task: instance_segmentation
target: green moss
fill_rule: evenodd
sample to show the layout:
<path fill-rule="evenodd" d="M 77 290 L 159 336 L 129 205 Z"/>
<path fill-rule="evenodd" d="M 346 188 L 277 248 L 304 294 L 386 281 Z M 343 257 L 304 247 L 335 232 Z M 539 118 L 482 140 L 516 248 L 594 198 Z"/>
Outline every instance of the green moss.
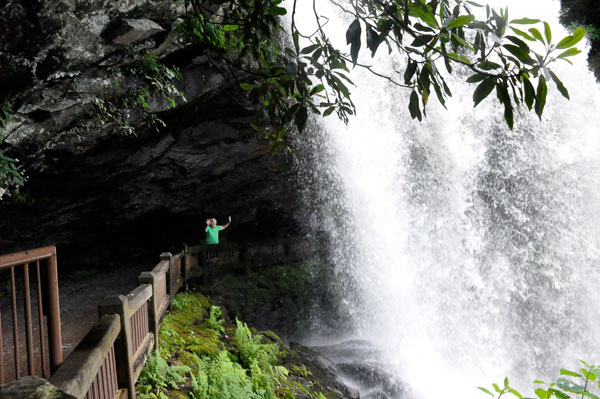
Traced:
<path fill-rule="evenodd" d="M 220 341 L 218 332 L 210 329 L 206 329 L 193 333 L 193 337 L 190 337 L 191 344 L 188 345 L 184 348 L 188 351 L 200 356 L 208 355 L 209 356 L 216 356 L 224 347 L 223 343 Z"/>
<path fill-rule="evenodd" d="M 168 393 L 168 399 L 189 399 L 190 397 L 189 395 L 183 392 L 177 391 L 172 391 Z"/>
<path fill-rule="evenodd" d="M 173 300 L 173 310 L 165 316 L 159 332 L 160 348 L 160 355 L 168 359 L 179 348 L 197 344 L 197 341 L 204 338 L 208 338 L 211 343 L 219 339 L 207 332 L 202 323 L 207 317 L 210 304 L 207 298 L 201 294 L 191 293 L 179 293 Z"/>
<path fill-rule="evenodd" d="M 305 365 L 300 366 L 296 365 L 292 365 L 291 368 L 291 372 L 303 378 L 308 378 L 312 376 L 312 372 L 308 371 L 305 366 Z"/>
<path fill-rule="evenodd" d="M 283 342 L 282 340 L 277 334 L 270 330 L 265 330 L 267 331 L 262 331 L 261 334 L 265 339 L 264 338 L 265 343 L 276 343 L 280 345 L 281 346 L 283 346 Z"/>
<path fill-rule="evenodd" d="M 282 339 L 270 330 L 257 335 L 256 330 L 236 320 L 236 326 L 217 316 L 217 309 L 213 308 L 213 321 L 207 323 L 209 311 L 212 305 L 206 297 L 196 293 L 182 293 L 173 298 L 172 311 L 165 317 L 161 326 L 159 356 L 153 356 L 146 364 L 136 389 L 140 399 L 222 398 L 235 399 L 270 399 L 283 398 L 294 399 L 296 394 L 301 398 L 322 398 L 319 394 L 311 393 L 315 386 L 306 391 L 297 385 L 297 377 L 304 378 L 311 375 L 305 366 L 293 364 L 292 376 L 282 364 L 282 359 L 288 356 L 289 350 L 283 344 Z M 303 381 L 308 387 L 311 381 Z"/>

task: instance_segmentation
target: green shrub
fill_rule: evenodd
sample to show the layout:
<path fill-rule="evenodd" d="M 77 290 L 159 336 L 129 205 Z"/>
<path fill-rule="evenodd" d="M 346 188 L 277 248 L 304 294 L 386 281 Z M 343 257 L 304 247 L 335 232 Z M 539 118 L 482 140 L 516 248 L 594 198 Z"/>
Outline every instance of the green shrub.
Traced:
<path fill-rule="evenodd" d="M 136 388 L 139 399 L 163 399 L 167 398 L 167 389 L 178 389 L 180 384 L 186 383 L 186 374 L 190 373 L 191 369 L 187 366 L 171 366 L 159 355 L 153 352 L 148 358 L 138 380 Z"/>
<path fill-rule="evenodd" d="M 600 367 L 588 364 L 584 361 L 580 361 L 585 367 L 578 372 L 565 369 L 560 370 L 561 377 L 555 382 L 546 382 L 539 380 L 534 381 L 537 387 L 535 393 L 539 399 L 549 399 L 553 398 L 562 399 L 588 398 L 595 399 L 599 399 L 600 389 Z M 523 399 L 523 395 L 511 387 L 508 378 L 505 378 L 502 388 L 497 384 L 493 384 L 493 392 L 483 387 L 479 387 L 479 389 L 492 397 L 498 399 L 504 395 L 509 394 L 516 398 Z"/>

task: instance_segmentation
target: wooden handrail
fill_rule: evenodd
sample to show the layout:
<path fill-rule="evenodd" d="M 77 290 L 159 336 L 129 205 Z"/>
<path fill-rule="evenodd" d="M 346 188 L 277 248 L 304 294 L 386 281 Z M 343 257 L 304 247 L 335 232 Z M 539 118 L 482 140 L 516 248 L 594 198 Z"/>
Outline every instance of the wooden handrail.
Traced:
<path fill-rule="evenodd" d="M 48 246 L 45 247 L 29 250 L 18 252 L 0 256 L 0 269 L 8 268 L 14 266 L 19 266 L 28 263 L 32 263 L 41 260 L 49 258 L 56 255 L 56 246 Z"/>
<path fill-rule="evenodd" d="M 129 310 L 129 312 L 133 313 L 136 311 L 145 303 L 151 298 L 152 294 L 152 288 L 150 284 L 142 284 L 137 287 L 127 295 L 127 303 Z"/>
<path fill-rule="evenodd" d="M 185 285 L 190 265 L 207 267 L 206 276 L 209 264 L 204 261 L 207 254 L 217 254 L 224 262 L 249 261 L 256 260 L 258 264 L 266 264 L 279 261 L 303 248 L 300 241 L 288 239 L 239 244 L 229 243 L 212 246 L 203 244 L 191 247 L 185 246 L 183 251 L 174 255 L 167 253 L 161 254 L 161 260 L 150 272 L 142 272 L 138 278 L 140 285 L 128 294 L 106 296 L 99 306 L 100 321 L 86 336 L 51 378 L 51 382 L 66 392 L 78 398 L 107 398 L 126 394 L 131 399 L 135 399 L 135 383 L 152 348 L 159 348 L 158 332 L 162 318 L 171 302 L 172 296 Z M 16 266 L 47 259 L 48 273 L 49 307 L 58 309 L 58 289 L 56 267 L 56 247 L 46 247 L 8 255 L 0 256 L 0 268 L 10 268 L 12 272 Z M 56 325 L 60 326 L 60 319 L 49 321 L 49 336 L 55 335 Z M 51 361 L 63 361 L 57 356 L 51 356 Z M 60 354 L 61 346 L 53 349 Z"/>
<path fill-rule="evenodd" d="M 27 375 L 33 375 L 35 371 L 35 365 L 36 359 L 33 336 L 34 326 L 32 311 L 32 298 L 30 272 L 34 275 L 39 323 L 38 330 L 40 334 L 39 343 L 40 362 L 44 376 L 48 376 L 49 372 L 46 366 L 46 351 L 48 351 L 50 363 L 50 372 L 54 371 L 62 362 L 62 340 L 60 314 L 56 250 L 55 246 L 43 247 L 0 256 L 0 270 L 9 270 L 10 274 L 13 330 L 13 346 L 15 379 L 21 378 L 20 369 L 19 318 L 17 307 L 17 284 L 19 275 L 22 270 L 24 313 L 25 341 L 27 370 Z M 43 332 L 44 328 L 43 314 L 48 314 L 47 322 L 48 330 L 48 344 L 47 348 Z M 0 370 L 0 381 L 4 381 L 4 366 Z M 46 281 L 42 281 L 43 275 Z"/>
<path fill-rule="evenodd" d="M 62 364 L 49 381 L 64 391 L 78 398 L 84 398 L 96 378 L 100 369 L 112 348 L 115 341 L 121 329 L 120 318 L 116 315 L 105 315 L 100 320 L 84 338 Z M 116 370 L 110 370 L 112 378 L 114 376 L 114 383 L 112 384 L 116 389 Z"/>

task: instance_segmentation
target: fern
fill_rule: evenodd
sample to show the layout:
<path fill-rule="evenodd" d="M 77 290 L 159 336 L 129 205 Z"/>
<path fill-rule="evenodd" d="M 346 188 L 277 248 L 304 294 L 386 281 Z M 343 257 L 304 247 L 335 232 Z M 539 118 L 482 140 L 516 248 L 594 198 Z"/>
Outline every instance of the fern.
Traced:
<path fill-rule="evenodd" d="M 208 386 L 206 399 L 229 399 L 238 398 L 258 399 L 262 398 L 254 393 L 252 382 L 248 376 L 245 369 L 238 364 L 232 362 L 226 351 L 221 351 L 217 357 L 208 362 L 204 362 L 202 371 L 207 375 Z"/>
<path fill-rule="evenodd" d="M 136 389 L 142 398 L 155 399 L 160 399 L 167 398 L 166 392 L 167 388 L 178 389 L 180 384 L 186 382 L 186 374 L 190 373 L 191 369 L 187 366 L 171 366 L 159 355 L 153 352 L 149 357 L 139 377 Z"/>
<path fill-rule="evenodd" d="M 222 334 L 225 330 L 223 326 L 222 312 L 219 306 L 211 306 L 210 312 L 209 319 L 206 320 L 205 324 L 207 328 L 214 330 Z"/>
<path fill-rule="evenodd" d="M 256 360 L 259 367 L 265 370 L 269 370 L 277 361 L 278 344 L 263 344 L 260 342 L 263 337 L 259 334 L 253 337 L 252 334 L 245 323 L 243 323 L 236 319 L 237 328 L 233 341 L 234 345 L 238 348 L 241 360 L 243 365 L 248 368 L 252 365 L 252 360 Z"/>

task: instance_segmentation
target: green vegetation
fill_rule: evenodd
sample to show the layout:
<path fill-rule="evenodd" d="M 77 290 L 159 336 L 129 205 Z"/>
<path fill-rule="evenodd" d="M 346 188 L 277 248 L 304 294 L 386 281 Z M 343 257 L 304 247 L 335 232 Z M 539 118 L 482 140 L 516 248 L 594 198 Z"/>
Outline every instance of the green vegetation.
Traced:
<path fill-rule="evenodd" d="M 512 130 L 514 123 L 514 108 L 523 104 L 541 118 L 546 102 L 548 80 L 552 80 L 563 96 L 569 98 L 568 91 L 549 67 L 555 60 L 565 60 L 579 53 L 575 46 L 585 35 L 585 29 L 577 29 L 573 34 L 559 40 L 554 39 L 548 23 L 531 18 L 510 19 L 508 9 L 495 9 L 470 1 L 444 0 L 360 0 L 352 3 L 347 9 L 335 2 L 330 2 L 355 20 L 347 27 L 346 38 L 350 48 L 349 54 L 335 47 L 324 29 L 327 19 L 313 2 L 314 15 L 318 28 L 312 33 L 301 32 L 295 22 L 297 1 L 293 1 L 292 22 L 289 32 L 294 44 L 281 46 L 277 40 L 279 32 L 287 30 L 280 24 L 279 16 L 288 13 L 281 5 L 281 0 L 265 0 L 215 7 L 223 2 L 218 0 L 186 1 L 189 8 L 188 24 L 182 25 L 187 39 L 205 44 L 203 51 L 214 58 L 227 63 L 229 72 L 236 71 L 241 88 L 249 92 L 257 107 L 254 127 L 264 133 L 276 146 L 282 143 L 288 126 L 293 123 L 300 132 L 304 129 L 309 113 L 327 116 L 335 112 L 339 118 L 345 121 L 356 112 L 350 93 L 349 64 L 364 68 L 396 85 L 411 91 L 408 107 L 412 117 L 421 120 L 433 92 L 442 105 L 452 93 L 443 76 L 442 68 L 451 73 L 454 65 L 463 65 L 472 71 L 466 82 L 476 84 L 473 97 L 475 107 L 495 90 L 497 98 L 503 106 L 506 123 Z M 373 57 L 383 42 L 390 53 L 395 52 L 406 59 L 406 69 L 396 71 L 403 79 L 377 73 L 376 67 L 359 63 L 363 28 L 367 38 L 366 46 Z M 477 8 L 484 8 L 486 17 L 478 20 L 473 12 Z"/>
<path fill-rule="evenodd" d="M 555 382 L 550 383 L 539 380 L 533 382 L 539 387 L 535 389 L 535 393 L 539 399 L 552 399 L 550 398 L 564 399 L 587 398 L 598 399 L 600 392 L 600 367 L 588 364 L 584 361 L 580 361 L 585 367 L 578 372 L 565 369 L 560 370 L 561 377 Z M 498 399 L 503 396 L 508 395 L 516 398 L 523 399 L 523 395 L 519 392 L 510 386 L 508 378 L 505 378 L 503 385 L 493 384 L 493 391 L 483 387 L 479 387 L 479 389 L 492 397 Z"/>
<path fill-rule="evenodd" d="M 318 28 L 314 33 L 301 32 L 296 23 L 296 0 L 292 4 L 292 22 L 289 29 L 281 24 L 281 16 L 287 13 L 280 0 L 258 0 L 250 2 L 224 2 L 220 0 L 184 0 L 187 11 L 178 26 L 178 32 L 189 47 L 207 58 L 214 68 L 242 89 L 255 104 L 256 112 L 252 127 L 263 134 L 271 143 L 274 151 L 286 144 L 286 134 L 292 124 L 302 133 L 310 114 L 328 116 L 334 113 L 344 122 L 357 111 L 351 98 L 350 65 L 357 66 L 410 91 L 408 108 L 413 119 L 423 120 L 432 94 L 443 105 L 452 92 L 444 77 L 444 68 L 449 74 L 459 64 L 473 72 L 465 81 L 474 85 L 473 103 L 475 107 L 494 91 L 503 108 L 507 125 L 512 129 L 514 124 L 514 110 L 522 105 L 535 112 L 541 118 L 545 107 L 549 80 L 553 82 L 564 97 L 569 98 L 568 90 L 549 68 L 552 63 L 581 53 L 574 47 L 585 35 L 585 29 L 579 28 L 561 40 L 554 39 L 548 23 L 534 19 L 510 19 L 508 9 L 493 9 L 473 1 L 453 0 L 357 0 L 347 9 L 334 1 L 330 2 L 354 19 L 347 29 L 346 36 L 349 52 L 334 46 L 324 29 L 327 19 L 313 2 L 314 15 Z M 168 66 L 146 50 L 133 46 L 125 50 L 135 61 L 131 65 L 113 69 L 115 87 L 90 101 L 88 112 L 99 120 L 101 126 L 107 126 L 126 135 L 134 135 L 138 124 L 157 130 L 166 125 L 151 106 L 151 100 L 168 102 L 166 109 L 176 107 L 178 99 L 186 100 L 175 84 L 182 76 L 176 66 Z M 390 54 L 395 52 L 406 60 L 406 67 L 389 76 L 377 72 L 377 65 L 367 65 L 359 62 L 363 33 L 366 32 L 366 47 L 373 57 L 384 42 Z M 4 156 L 0 131 L 0 191 L 15 192 L 26 180 L 16 160 Z M 473 9 L 485 9 L 486 18 L 476 19 Z M 129 79 L 126 88 L 120 89 L 124 77 L 135 78 L 136 83 Z M 285 31 L 292 38 L 291 43 L 281 40 Z"/>
<path fill-rule="evenodd" d="M 568 25 L 569 29 L 570 30 L 574 32 L 578 29 L 582 28 L 586 30 L 587 34 L 587 36 L 590 40 L 594 40 L 596 41 L 600 40 L 600 28 L 597 27 L 593 25 L 586 24 L 582 24 L 578 22 L 573 22 Z"/>
<path fill-rule="evenodd" d="M 5 149 L 3 133 L 5 126 L 13 114 L 14 113 L 12 105 L 9 101 L 0 106 L 0 202 L 4 195 L 19 195 L 19 188 L 26 182 L 27 178 L 23 172 L 22 168 L 18 164 L 19 160 L 6 156 L 4 152 Z"/>
<path fill-rule="evenodd" d="M 305 398 L 326 399 L 323 394 L 306 389 L 297 379 L 309 377 L 311 373 L 303 366 L 293 366 L 291 370 L 299 370 L 304 374 L 296 377 L 282 364 L 289 355 L 289 350 L 271 339 L 251 331 L 246 324 L 237 320 L 235 325 L 227 322 L 223 317 L 223 311 L 218 307 L 210 304 L 206 297 L 195 293 L 180 293 L 173 300 L 173 310 L 165 317 L 159 334 L 160 340 L 160 349 L 151 355 L 140 376 L 136 388 L 139 399 L 189 398 L 194 399 L 273 399 L 282 397 L 292 399 L 299 394 Z"/>
<path fill-rule="evenodd" d="M 327 309 L 333 299 L 328 296 L 328 283 L 332 277 L 328 274 L 333 270 L 326 264 L 315 259 L 302 262 L 294 262 L 289 264 L 255 268 L 248 268 L 247 270 L 213 269 L 214 276 L 209 279 L 209 284 L 200 289 L 207 292 L 231 313 L 251 323 L 256 321 L 256 315 L 270 314 L 276 318 L 278 331 L 289 336 L 301 330 L 307 319 L 314 315 L 314 307 L 315 301 L 319 302 L 321 309 Z M 190 283 L 193 287 L 198 281 Z"/>
<path fill-rule="evenodd" d="M 149 101 L 153 98 L 158 101 L 165 100 L 169 103 L 168 108 L 175 108 L 178 97 L 186 101 L 184 94 L 175 85 L 177 81 L 181 79 L 181 73 L 177 67 L 168 67 L 158 60 L 157 56 L 149 52 L 135 55 L 136 61 L 128 67 L 114 70 L 114 85 L 117 90 L 120 86 L 119 81 L 125 76 L 136 78 L 140 83 L 127 88 L 124 94 L 115 97 L 113 92 L 108 92 L 103 96 L 93 98 L 94 107 L 89 111 L 91 115 L 95 116 L 102 126 L 108 125 L 115 126 L 120 133 L 127 135 L 135 134 L 135 128 L 131 123 L 132 117 L 131 112 L 137 112 L 148 127 L 158 130 L 166 125 L 151 108 Z"/>

